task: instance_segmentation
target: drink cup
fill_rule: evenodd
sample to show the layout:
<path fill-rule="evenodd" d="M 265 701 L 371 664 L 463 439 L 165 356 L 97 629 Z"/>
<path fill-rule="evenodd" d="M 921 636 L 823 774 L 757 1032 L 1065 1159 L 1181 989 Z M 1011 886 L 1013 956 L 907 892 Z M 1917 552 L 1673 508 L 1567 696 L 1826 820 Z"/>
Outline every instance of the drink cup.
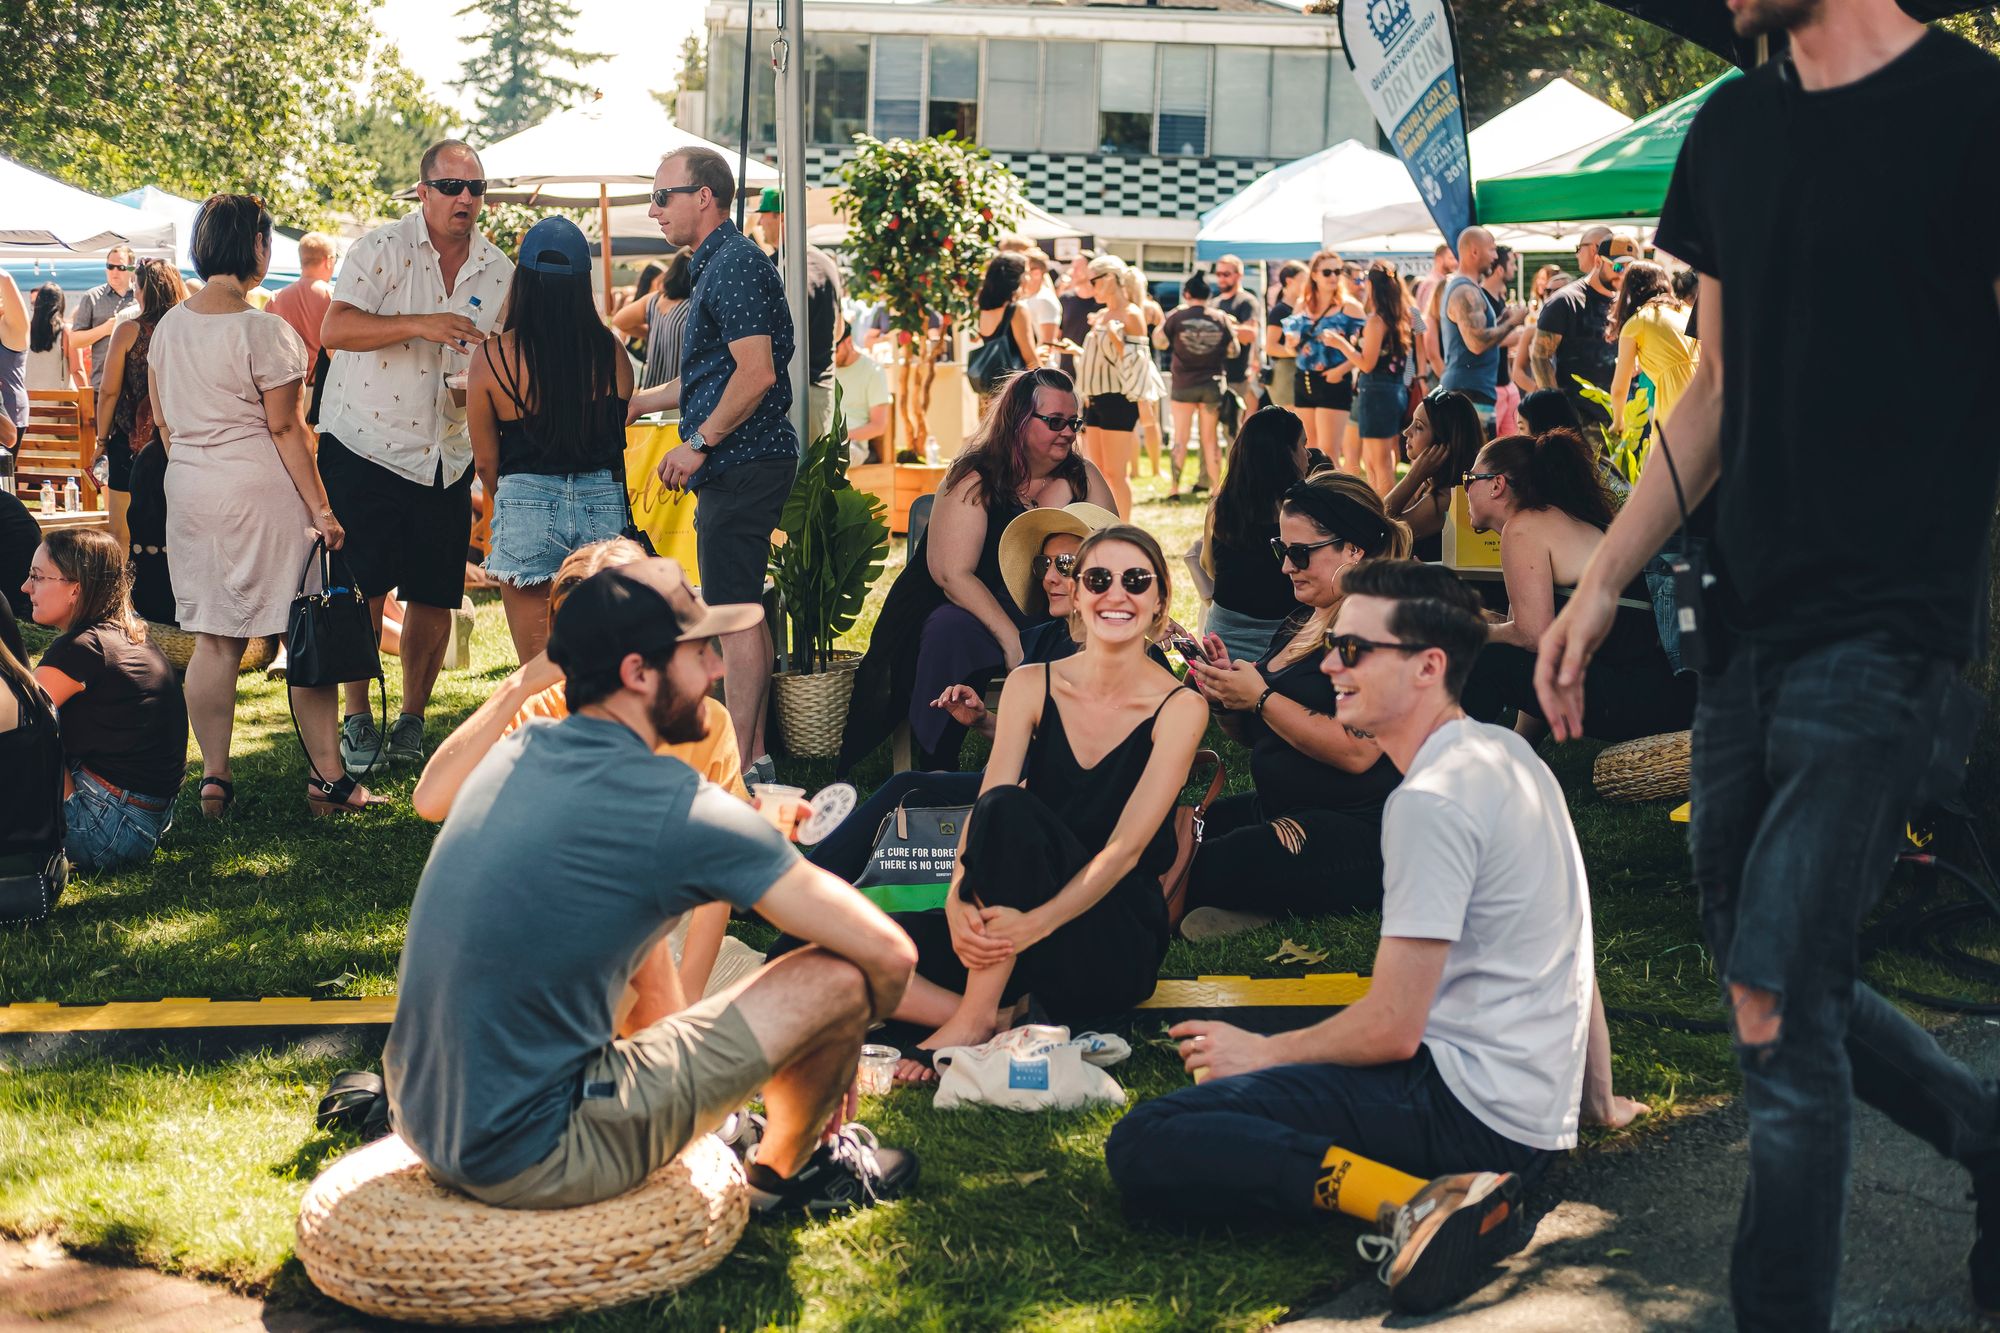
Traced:
<path fill-rule="evenodd" d="M 899 1048 L 868 1043 L 861 1048 L 855 1079 L 857 1091 L 863 1095 L 879 1096 L 888 1094 L 894 1087 L 894 1071 L 901 1057 Z"/>
<path fill-rule="evenodd" d="M 803 800 L 805 793 L 801 787 L 770 783 L 758 783 L 751 786 L 755 805 L 769 822 L 789 841 L 793 836 L 798 804 Z"/>

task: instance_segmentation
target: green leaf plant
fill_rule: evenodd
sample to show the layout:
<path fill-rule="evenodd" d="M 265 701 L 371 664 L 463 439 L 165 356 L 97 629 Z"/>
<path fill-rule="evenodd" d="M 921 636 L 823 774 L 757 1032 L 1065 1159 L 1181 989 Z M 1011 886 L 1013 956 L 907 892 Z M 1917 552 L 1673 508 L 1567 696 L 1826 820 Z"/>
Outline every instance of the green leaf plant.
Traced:
<path fill-rule="evenodd" d="M 888 507 L 878 496 L 854 488 L 847 477 L 849 454 L 840 391 L 836 385 L 830 428 L 805 448 L 795 481 L 779 521 L 786 540 L 773 555 L 773 579 L 792 623 L 793 669 L 807 675 L 829 669 L 836 640 L 860 616 L 869 588 L 883 570 L 889 548 Z"/>

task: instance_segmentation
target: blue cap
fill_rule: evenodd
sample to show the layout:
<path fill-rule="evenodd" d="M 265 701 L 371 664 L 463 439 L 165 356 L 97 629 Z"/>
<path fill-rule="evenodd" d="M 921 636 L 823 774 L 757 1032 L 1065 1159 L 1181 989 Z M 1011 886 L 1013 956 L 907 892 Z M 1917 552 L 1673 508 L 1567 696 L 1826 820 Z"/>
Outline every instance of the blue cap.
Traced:
<path fill-rule="evenodd" d="M 564 217 L 550 216 L 534 224 L 523 237 L 518 252 L 518 265 L 540 273 L 587 277 L 591 270 L 591 254 L 584 234 L 575 223 Z"/>

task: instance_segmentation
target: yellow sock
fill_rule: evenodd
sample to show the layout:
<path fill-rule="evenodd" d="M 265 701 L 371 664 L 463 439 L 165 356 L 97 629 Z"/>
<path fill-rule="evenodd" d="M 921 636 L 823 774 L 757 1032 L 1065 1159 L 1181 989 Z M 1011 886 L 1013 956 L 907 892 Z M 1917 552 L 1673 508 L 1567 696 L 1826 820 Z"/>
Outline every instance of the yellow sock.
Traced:
<path fill-rule="evenodd" d="M 1381 1204 L 1400 1206 L 1416 1195 L 1428 1182 L 1367 1158 L 1361 1157 L 1336 1145 L 1327 1150 L 1314 1186 L 1314 1207 L 1326 1211 L 1337 1211 L 1372 1224 L 1376 1222 Z"/>

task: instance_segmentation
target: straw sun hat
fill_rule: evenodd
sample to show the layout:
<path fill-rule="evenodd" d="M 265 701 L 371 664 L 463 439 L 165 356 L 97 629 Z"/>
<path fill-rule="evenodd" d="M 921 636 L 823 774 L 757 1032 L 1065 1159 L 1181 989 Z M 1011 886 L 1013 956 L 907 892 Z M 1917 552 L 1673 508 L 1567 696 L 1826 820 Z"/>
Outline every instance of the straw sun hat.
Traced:
<path fill-rule="evenodd" d="M 1017 607 L 1027 610 L 1037 583 L 1030 567 L 1049 535 L 1067 533 L 1081 538 L 1122 521 L 1116 513 L 1091 503 L 1079 501 L 1061 508 L 1036 508 L 1019 515 L 1006 526 L 999 545 L 999 563 L 1003 580 Z"/>

